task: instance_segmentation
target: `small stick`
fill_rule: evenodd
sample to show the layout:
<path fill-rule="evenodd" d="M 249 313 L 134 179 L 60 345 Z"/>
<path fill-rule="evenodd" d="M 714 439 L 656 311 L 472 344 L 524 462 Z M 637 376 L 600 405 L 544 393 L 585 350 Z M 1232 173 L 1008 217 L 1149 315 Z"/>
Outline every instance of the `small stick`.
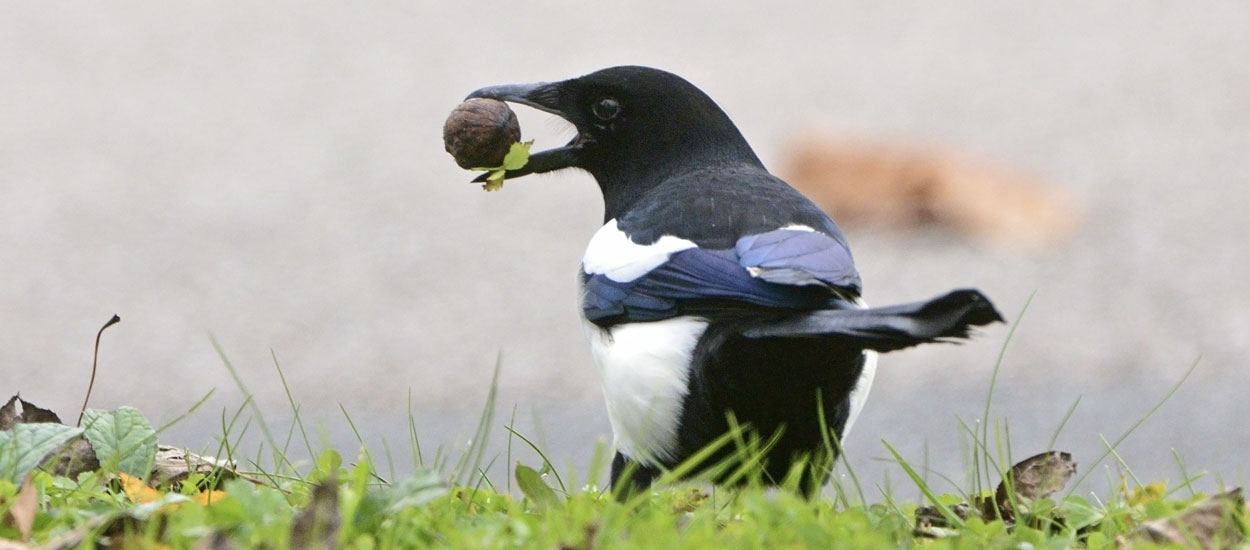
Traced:
<path fill-rule="evenodd" d="M 112 318 L 101 327 L 97 334 L 95 342 L 91 375 L 88 387 L 76 426 L 80 426 L 88 404 L 89 399 L 95 380 L 97 369 L 99 348 L 102 334 L 104 330 L 120 321 L 120 317 L 115 314 Z"/>

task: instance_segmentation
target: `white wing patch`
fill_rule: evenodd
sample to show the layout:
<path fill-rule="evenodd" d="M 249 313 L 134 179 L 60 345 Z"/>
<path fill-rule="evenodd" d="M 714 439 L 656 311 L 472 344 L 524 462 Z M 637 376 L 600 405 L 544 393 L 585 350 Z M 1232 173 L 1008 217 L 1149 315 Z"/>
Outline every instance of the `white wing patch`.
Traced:
<path fill-rule="evenodd" d="M 815 229 L 809 226 L 801 224 L 791 224 L 780 229 L 784 230 L 789 230 L 811 232 L 815 232 Z"/>
<path fill-rule="evenodd" d="M 588 246 L 582 262 L 582 268 L 588 274 L 602 274 L 617 282 L 627 282 L 635 280 L 666 262 L 673 253 L 698 246 L 694 242 L 673 236 L 664 236 L 651 245 L 641 245 L 633 242 L 617 225 L 617 221 L 614 219 L 609 221 L 595 233 Z"/>
<path fill-rule="evenodd" d="M 621 324 L 605 330 L 589 322 L 583 324 L 599 373 L 614 437 L 614 447 L 623 454 L 646 465 L 672 459 L 684 399 L 687 395 L 691 356 L 698 341 L 708 324 L 705 320 L 689 317 L 677 317 L 655 322 Z"/>

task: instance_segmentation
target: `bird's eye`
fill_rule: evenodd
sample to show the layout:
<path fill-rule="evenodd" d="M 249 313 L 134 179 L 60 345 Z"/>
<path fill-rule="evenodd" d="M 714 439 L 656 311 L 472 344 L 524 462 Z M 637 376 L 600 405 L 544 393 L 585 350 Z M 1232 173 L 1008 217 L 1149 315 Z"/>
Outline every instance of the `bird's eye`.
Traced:
<path fill-rule="evenodd" d="M 604 121 L 608 121 L 617 117 L 621 111 L 621 106 L 618 101 L 610 97 L 603 97 L 592 106 L 592 113 L 598 118 Z"/>

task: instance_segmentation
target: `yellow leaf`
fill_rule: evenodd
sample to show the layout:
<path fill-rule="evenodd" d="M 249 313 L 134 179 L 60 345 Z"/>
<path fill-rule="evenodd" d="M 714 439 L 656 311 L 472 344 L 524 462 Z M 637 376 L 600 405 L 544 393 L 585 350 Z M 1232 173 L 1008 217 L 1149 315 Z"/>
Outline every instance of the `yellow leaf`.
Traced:
<path fill-rule="evenodd" d="M 1143 504 L 1149 501 L 1160 499 L 1166 495 L 1166 483 L 1162 482 L 1154 482 L 1141 487 L 1137 487 L 1127 494 L 1127 500 L 1130 505 L 1138 505 Z"/>
<path fill-rule="evenodd" d="M 192 496 L 193 500 L 205 506 L 209 506 L 227 497 L 226 492 L 219 490 L 212 490 L 210 491 L 202 491 Z"/>
<path fill-rule="evenodd" d="M 161 492 L 148 486 L 143 480 L 124 473 L 118 474 L 123 490 L 131 502 L 140 503 L 145 503 L 152 502 L 158 499 L 162 496 Z"/>

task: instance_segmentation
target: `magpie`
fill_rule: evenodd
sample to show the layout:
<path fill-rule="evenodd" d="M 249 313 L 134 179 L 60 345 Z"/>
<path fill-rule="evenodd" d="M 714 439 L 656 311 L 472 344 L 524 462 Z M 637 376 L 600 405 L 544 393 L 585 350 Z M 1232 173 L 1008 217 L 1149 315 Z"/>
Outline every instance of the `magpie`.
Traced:
<path fill-rule="evenodd" d="M 734 430 L 755 434 L 763 482 L 780 483 L 796 466 L 824 464 L 802 473 L 806 492 L 826 483 L 837 450 L 828 441 L 845 437 L 867 399 L 878 354 L 924 343 L 955 341 L 969 337 L 973 327 L 1003 321 L 991 302 L 977 290 L 956 290 L 924 302 L 870 309 L 861 298 L 861 282 L 845 237 L 829 216 L 765 167 L 730 118 L 707 94 L 677 75 L 648 67 L 622 65 L 564 81 L 485 87 L 468 95 L 530 106 L 565 119 L 576 128 L 576 136 L 564 146 L 532 154 L 524 167 L 506 172 L 505 179 L 575 167 L 589 173 L 599 185 L 604 200 L 604 225 L 591 237 L 580 268 L 581 316 L 598 371 L 613 433 L 612 487 L 633 493 Z M 729 458 L 741 450 L 725 444 L 706 456 L 711 461 Z"/>

